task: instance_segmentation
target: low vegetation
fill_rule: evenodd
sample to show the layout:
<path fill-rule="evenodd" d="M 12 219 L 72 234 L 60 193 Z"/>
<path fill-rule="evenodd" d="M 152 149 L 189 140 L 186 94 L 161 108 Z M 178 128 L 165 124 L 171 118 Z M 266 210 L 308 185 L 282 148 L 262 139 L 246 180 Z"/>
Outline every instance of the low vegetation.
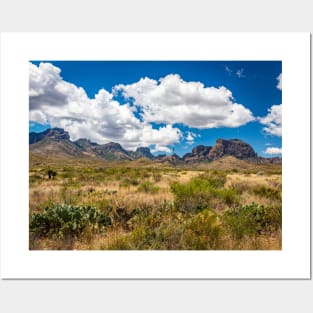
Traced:
<path fill-rule="evenodd" d="M 256 250 L 281 249 L 282 208 L 281 203 L 281 170 L 270 165 L 257 167 L 252 170 L 222 168 L 221 162 L 219 170 L 204 168 L 204 166 L 177 167 L 141 160 L 130 162 L 71 160 L 46 159 L 32 158 L 30 165 L 30 198 L 29 237 L 30 249 L 71 249 L 140 250 L 222 250 L 239 249 Z M 53 171 L 56 175 L 48 174 L 47 169 Z"/>
<path fill-rule="evenodd" d="M 282 223 L 282 216 L 281 207 L 269 207 L 253 203 L 254 204 L 243 206 L 239 206 L 228 210 L 224 213 L 222 217 L 224 226 L 235 242 L 238 243 L 238 247 L 240 247 L 243 238 L 252 238 L 256 239 L 258 236 L 262 236 L 269 237 L 273 234 L 277 233 L 281 229 Z"/>
<path fill-rule="evenodd" d="M 54 206 L 45 208 L 44 213 L 36 213 L 31 216 L 29 228 L 32 235 L 42 237 L 47 237 L 61 239 L 67 236 L 72 236 L 77 237 L 83 236 L 86 230 L 97 233 L 98 232 L 103 232 L 107 226 L 111 225 L 111 218 L 106 214 L 96 209 L 89 206 L 75 207 L 67 205 L 54 205 Z"/>

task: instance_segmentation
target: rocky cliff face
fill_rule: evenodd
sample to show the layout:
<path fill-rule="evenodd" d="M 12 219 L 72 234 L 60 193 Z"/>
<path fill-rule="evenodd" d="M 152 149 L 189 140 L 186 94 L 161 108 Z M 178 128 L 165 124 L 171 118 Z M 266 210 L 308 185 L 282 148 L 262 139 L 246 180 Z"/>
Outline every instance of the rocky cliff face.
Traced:
<path fill-rule="evenodd" d="M 53 129 L 48 129 L 40 133 L 31 132 L 29 135 L 29 144 L 32 144 L 42 140 L 46 138 L 48 138 L 52 140 L 69 140 L 70 138 L 69 133 L 60 128 L 51 128 Z"/>
<path fill-rule="evenodd" d="M 96 146 L 99 145 L 95 143 L 90 141 L 91 140 L 85 139 L 80 139 L 74 142 L 74 143 L 78 146 L 83 149 L 91 149 Z"/>
<path fill-rule="evenodd" d="M 221 158 L 225 156 L 231 156 L 235 157 L 239 159 L 250 159 L 257 158 L 257 155 L 253 149 L 250 145 L 238 139 L 224 140 L 226 139 L 218 139 L 213 147 L 201 145 L 197 146 L 193 148 L 191 153 L 184 154 L 183 160 L 189 163 L 194 162 L 209 161 L 213 161 Z"/>
<path fill-rule="evenodd" d="M 208 160 L 211 161 L 218 159 L 224 156 L 229 155 L 235 157 L 239 159 L 244 159 L 255 158 L 258 156 L 250 145 L 238 139 L 224 140 L 226 139 L 218 139 L 215 144 L 210 151 L 208 155 Z"/>
<path fill-rule="evenodd" d="M 151 159 L 154 157 L 151 152 L 149 148 L 147 147 L 140 147 L 136 149 L 135 154 L 136 158 L 143 158 L 143 157 Z"/>
<path fill-rule="evenodd" d="M 70 139 L 69 133 L 60 128 L 52 128 L 40 133 L 30 133 L 29 135 L 30 151 L 34 153 L 43 155 L 52 156 L 59 156 L 82 157 L 82 150 L 73 142 Z"/>
<path fill-rule="evenodd" d="M 192 152 L 184 155 L 183 158 L 184 161 L 189 163 L 194 162 L 198 162 L 208 160 L 208 155 L 212 147 L 208 146 L 200 145 L 192 149 Z"/>

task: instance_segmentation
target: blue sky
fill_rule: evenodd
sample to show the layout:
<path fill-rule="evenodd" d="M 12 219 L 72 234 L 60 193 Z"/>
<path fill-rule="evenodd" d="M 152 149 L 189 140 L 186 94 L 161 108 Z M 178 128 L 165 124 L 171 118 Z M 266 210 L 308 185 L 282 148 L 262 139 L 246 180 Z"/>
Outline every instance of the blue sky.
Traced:
<path fill-rule="evenodd" d="M 111 141 L 120 142 L 126 149 L 135 149 L 140 146 L 149 146 L 155 154 L 166 153 L 170 154 L 174 151 L 181 156 L 200 144 L 213 146 L 217 138 L 238 138 L 250 143 L 258 155 L 267 157 L 281 155 L 281 108 L 282 98 L 281 81 L 282 63 L 278 61 L 31 61 L 30 66 L 30 124 L 29 131 L 41 131 L 50 127 L 62 127 L 70 133 L 71 139 L 86 138 L 101 144 Z"/>

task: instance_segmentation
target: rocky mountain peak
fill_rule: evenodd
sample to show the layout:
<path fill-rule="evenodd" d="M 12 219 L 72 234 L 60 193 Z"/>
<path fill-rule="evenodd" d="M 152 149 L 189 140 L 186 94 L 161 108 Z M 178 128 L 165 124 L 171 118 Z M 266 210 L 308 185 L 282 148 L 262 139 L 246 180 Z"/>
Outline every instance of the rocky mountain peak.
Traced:
<path fill-rule="evenodd" d="M 195 147 L 192 150 L 192 154 L 205 154 L 209 152 L 212 147 L 201 145 L 199 145 Z"/>
<path fill-rule="evenodd" d="M 138 149 L 137 147 L 135 154 L 136 152 L 136 156 L 140 158 L 141 157 L 145 157 L 151 159 L 154 157 L 151 153 L 150 149 L 147 147 L 139 147 Z"/>
<path fill-rule="evenodd" d="M 125 151 L 122 146 L 118 143 L 114 142 L 109 142 L 109 143 L 102 145 L 102 147 L 109 151 Z"/>
<path fill-rule="evenodd" d="M 226 155 L 234 156 L 235 157 L 241 159 L 255 158 L 257 155 L 251 146 L 245 142 L 242 141 L 238 139 L 232 139 L 228 140 L 224 139 L 217 139 L 215 144 L 210 151 L 208 155 L 208 158 L 210 161 L 218 159 Z"/>
<path fill-rule="evenodd" d="M 208 155 L 212 147 L 209 146 L 199 145 L 193 148 L 191 153 L 188 153 L 183 156 L 183 160 L 190 163 L 191 162 L 196 162 L 203 161 L 208 159 Z"/>
<path fill-rule="evenodd" d="M 50 128 L 52 129 L 48 129 L 40 133 L 31 132 L 29 135 L 29 143 L 31 144 L 35 143 L 44 139 L 61 140 L 69 140 L 70 138 L 69 133 L 60 128 Z"/>
<path fill-rule="evenodd" d="M 53 128 L 48 130 L 47 129 L 46 137 L 48 137 L 52 139 L 61 140 L 69 140 L 70 138 L 69 133 L 63 129 L 59 128 Z"/>

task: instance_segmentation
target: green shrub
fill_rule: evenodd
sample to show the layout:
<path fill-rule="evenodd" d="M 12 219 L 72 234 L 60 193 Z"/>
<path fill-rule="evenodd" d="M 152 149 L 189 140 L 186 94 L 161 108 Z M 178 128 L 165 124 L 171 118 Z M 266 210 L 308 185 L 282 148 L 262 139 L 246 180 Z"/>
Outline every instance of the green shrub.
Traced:
<path fill-rule="evenodd" d="M 213 195 L 215 191 L 207 180 L 197 177 L 192 179 L 189 183 L 184 184 L 176 182 L 171 184 L 171 191 L 175 197 L 175 207 L 184 211 L 191 212 L 189 211 L 200 210 L 208 207 L 209 202 Z"/>
<path fill-rule="evenodd" d="M 259 234 L 270 234 L 275 231 L 281 228 L 282 220 L 282 216 L 281 207 L 268 207 L 261 205 L 253 203 L 254 204 L 232 208 L 225 212 L 223 216 L 224 224 L 226 228 L 234 239 L 238 240 L 242 239 L 245 235 L 250 236 L 255 236 Z"/>
<path fill-rule="evenodd" d="M 30 216 L 29 228 L 31 233 L 40 237 L 52 237 L 63 238 L 66 236 L 73 236 L 77 237 L 81 235 L 86 231 L 99 232 L 103 232 L 107 226 L 111 225 L 111 218 L 107 215 L 104 214 L 95 208 L 88 206 L 75 207 L 68 205 L 55 205 L 44 209 L 44 213 L 36 213 Z"/>
<path fill-rule="evenodd" d="M 235 189 L 222 189 L 218 191 L 217 190 L 216 196 L 217 194 L 217 197 L 224 201 L 228 206 L 231 206 L 239 204 L 239 200 L 240 200 L 239 196 L 239 192 Z"/>
<path fill-rule="evenodd" d="M 159 191 L 159 187 L 155 186 L 154 184 L 149 181 L 145 181 L 143 182 L 139 185 L 137 190 L 141 192 L 151 193 L 155 193 Z"/>
<path fill-rule="evenodd" d="M 156 240 L 152 244 L 153 249 L 164 250 L 169 250 L 184 249 L 183 243 L 182 239 L 184 235 L 185 224 L 179 218 L 175 217 L 173 219 L 161 221 L 155 231 L 155 236 Z"/>
<path fill-rule="evenodd" d="M 63 178 L 73 178 L 74 176 L 74 169 L 71 167 L 63 167 L 63 173 L 61 174 Z"/>
<path fill-rule="evenodd" d="M 223 188 L 226 181 L 226 175 L 224 172 L 220 172 L 215 170 L 213 171 L 209 171 L 201 175 L 198 177 L 204 180 L 213 188 Z"/>
<path fill-rule="evenodd" d="M 236 190 L 232 189 L 223 189 L 226 179 L 226 174 L 214 171 L 203 174 L 198 177 L 192 178 L 189 182 L 184 184 L 176 182 L 171 184 L 171 190 L 175 197 L 175 207 L 184 211 L 190 212 L 191 211 L 207 209 L 208 207 L 215 208 L 218 202 L 223 203 L 229 206 L 239 202 L 239 196 Z"/>
<path fill-rule="evenodd" d="M 256 195 L 267 198 L 274 200 L 278 200 L 281 201 L 281 191 L 276 189 L 268 188 L 270 187 L 261 186 L 254 189 L 253 188 L 253 193 Z"/>
<path fill-rule="evenodd" d="M 110 244 L 108 248 L 113 249 L 139 250 L 143 249 L 164 250 L 197 250 L 218 249 L 221 236 L 221 229 L 217 222 L 217 218 L 216 214 L 209 210 L 205 210 L 191 217 L 184 216 L 179 212 L 155 212 L 148 215 L 139 212 L 130 220 L 131 230 L 128 234 L 115 239 Z"/>
<path fill-rule="evenodd" d="M 120 182 L 120 186 L 123 187 L 128 187 L 132 185 L 133 186 L 138 186 L 140 183 L 138 179 L 139 178 L 131 177 L 126 177 Z"/>
<path fill-rule="evenodd" d="M 188 249 L 201 250 L 214 249 L 218 248 L 221 235 L 221 229 L 217 222 L 217 215 L 208 209 L 199 213 L 187 221 L 184 231 L 183 242 L 184 240 L 184 246 Z"/>

